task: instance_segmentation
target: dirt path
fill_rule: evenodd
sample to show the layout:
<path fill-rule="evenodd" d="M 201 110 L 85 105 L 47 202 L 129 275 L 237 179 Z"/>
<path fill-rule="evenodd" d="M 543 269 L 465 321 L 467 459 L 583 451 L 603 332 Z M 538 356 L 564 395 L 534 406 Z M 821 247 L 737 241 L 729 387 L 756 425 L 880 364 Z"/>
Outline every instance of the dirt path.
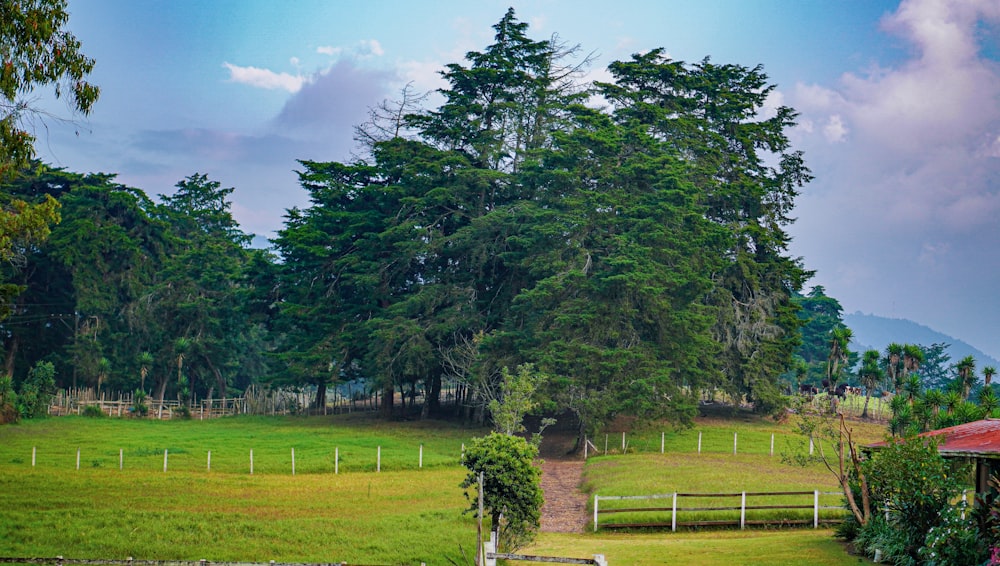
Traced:
<path fill-rule="evenodd" d="M 574 439 L 573 435 L 551 433 L 544 436 L 539 454 L 543 457 L 541 484 L 545 500 L 541 512 L 541 532 L 582 532 L 587 524 L 587 514 L 586 510 L 587 496 L 580 491 L 584 462 L 581 457 L 565 453 L 573 445 Z"/>

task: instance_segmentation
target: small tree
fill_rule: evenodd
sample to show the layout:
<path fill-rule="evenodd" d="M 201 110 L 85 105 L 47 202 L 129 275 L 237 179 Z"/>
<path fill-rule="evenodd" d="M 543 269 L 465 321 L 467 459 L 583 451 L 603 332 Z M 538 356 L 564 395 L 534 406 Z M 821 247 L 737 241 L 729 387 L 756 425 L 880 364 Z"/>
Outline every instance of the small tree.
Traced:
<path fill-rule="evenodd" d="M 491 520 L 492 530 L 497 533 L 498 549 L 502 552 L 511 552 L 532 541 L 540 525 L 540 514 L 543 498 L 540 482 L 541 470 L 533 464 L 538 452 L 537 447 L 523 438 L 494 432 L 487 436 L 476 439 L 466 450 L 463 463 L 470 473 L 461 484 L 471 502 L 468 512 L 478 512 L 478 496 L 476 492 L 470 493 L 469 488 L 479 488 L 479 474 L 483 474 L 483 495 L 484 507 Z"/>
<path fill-rule="evenodd" d="M 522 364 L 517 367 L 515 372 L 511 373 L 508 368 L 504 367 L 501 372 L 500 395 L 488 403 L 488 407 L 491 414 L 495 430 L 500 433 L 510 435 L 521 433 L 525 431 L 523 423 L 524 417 L 536 408 L 538 404 L 534 397 L 537 389 L 547 379 L 545 375 L 536 373 L 533 364 Z M 543 424 L 552 424 L 547 419 Z"/>
<path fill-rule="evenodd" d="M 48 407 L 55 389 L 55 368 L 51 362 L 39 361 L 34 365 L 21 385 L 18 397 L 19 413 L 24 418 L 31 418 L 46 415 Z"/>

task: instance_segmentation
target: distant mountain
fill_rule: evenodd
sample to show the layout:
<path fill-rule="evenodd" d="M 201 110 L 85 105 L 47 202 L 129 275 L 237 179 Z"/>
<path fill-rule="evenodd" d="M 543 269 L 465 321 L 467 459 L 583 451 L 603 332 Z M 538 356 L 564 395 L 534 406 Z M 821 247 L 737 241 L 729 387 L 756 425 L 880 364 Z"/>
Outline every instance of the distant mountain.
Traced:
<path fill-rule="evenodd" d="M 895 342 L 902 344 L 908 343 L 929 346 L 936 343 L 950 344 L 947 352 L 953 364 L 969 354 L 975 358 L 977 369 L 986 366 L 1000 367 L 999 361 L 965 342 L 909 320 L 888 318 L 857 312 L 843 316 L 844 322 L 853 332 L 853 342 L 851 348 L 859 353 L 872 348 L 883 352 L 888 344 Z"/>

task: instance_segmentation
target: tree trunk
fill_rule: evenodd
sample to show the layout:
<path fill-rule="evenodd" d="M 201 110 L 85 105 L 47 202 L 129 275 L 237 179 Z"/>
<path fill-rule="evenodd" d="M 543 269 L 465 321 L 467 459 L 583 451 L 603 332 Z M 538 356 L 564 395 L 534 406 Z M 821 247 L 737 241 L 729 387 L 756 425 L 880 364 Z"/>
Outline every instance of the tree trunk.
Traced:
<path fill-rule="evenodd" d="M 327 398 L 327 382 L 325 378 L 318 379 L 316 395 L 313 409 L 322 410 L 326 406 Z"/>
<path fill-rule="evenodd" d="M 394 385 L 391 380 L 389 380 L 383 385 L 382 396 L 382 401 L 380 409 L 381 415 L 385 418 L 391 418 L 392 416 L 394 405 Z"/>
<path fill-rule="evenodd" d="M 12 338 L 10 345 L 7 350 L 7 353 L 5 361 L 5 373 L 7 377 L 13 377 L 16 353 L 19 347 L 19 337 L 15 334 Z M 75 380 L 74 382 L 74 389 L 75 387 Z"/>

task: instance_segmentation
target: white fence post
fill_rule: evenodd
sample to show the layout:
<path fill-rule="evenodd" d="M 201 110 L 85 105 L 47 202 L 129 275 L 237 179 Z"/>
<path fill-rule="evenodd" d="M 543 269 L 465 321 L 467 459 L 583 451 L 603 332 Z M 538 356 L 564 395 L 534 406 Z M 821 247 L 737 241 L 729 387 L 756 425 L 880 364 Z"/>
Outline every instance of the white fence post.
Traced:
<path fill-rule="evenodd" d="M 736 455 L 737 453 L 737 434 L 739 433 L 734 432 L 733 449 L 733 454 Z"/>
<path fill-rule="evenodd" d="M 702 431 L 699 431 L 698 436 L 698 446 L 697 450 L 698 454 L 700 454 L 702 449 Z"/>
<path fill-rule="evenodd" d="M 663 454 L 665 450 L 665 432 L 661 432 L 661 454 Z"/>
<path fill-rule="evenodd" d="M 419 449 L 418 469 L 422 469 L 423 457 L 423 444 L 420 444 Z"/>
<path fill-rule="evenodd" d="M 119 469 L 123 471 L 123 449 L 120 449 L 119 454 Z"/>
<path fill-rule="evenodd" d="M 742 492 L 741 503 L 740 526 L 741 530 L 745 528 L 746 506 L 746 491 Z"/>
<path fill-rule="evenodd" d="M 294 448 L 295 447 L 291 448 L 291 466 L 292 474 L 294 477 L 295 473 L 295 452 Z"/>
<path fill-rule="evenodd" d="M 594 532 L 597 532 L 598 526 L 598 514 L 599 500 L 599 496 L 595 494 L 594 499 Z"/>
<path fill-rule="evenodd" d="M 339 473 L 339 447 L 335 447 L 335 475 Z"/>
<path fill-rule="evenodd" d="M 671 526 L 672 532 L 676 532 L 677 520 L 677 492 L 673 492 L 673 497 L 671 517 Z"/>
<path fill-rule="evenodd" d="M 622 450 L 623 454 L 624 454 L 626 446 L 626 434 L 623 430 L 622 435 Z"/>
<path fill-rule="evenodd" d="M 211 451 L 210 449 L 207 453 L 207 471 L 211 471 Z"/>
<path fill-rule="evenodd" d="M 253 475 L 253 449 L 250 449 L 250 475 Z"/>
<path fill-rule="evenodd" d="M 819 514 L 819 491 L 815 489 L 814 494 L 814 528 L 818 528 Z"/>
<path fill-rule="evenodd" d="M 814 453 L 814 442 L 812 437 L 810 435 L 809 444 L 809 454 L 811 457 Z"/>
<path fill-rule="evenodd" d="M 163 471 L 167 473 L 168 463 L 168 451 L 166 448 L 164 451 L 163 467 Z"/>
<path fill-rule="evenodd" d="M 33 446 L 32 451 L 32 467 L 34 468 L 36 464 L 36 447 Z"/>
<path fill-rule="evenodd" d="M 584 460 L 586 461 L 588 458 L 588 447 L 589 441 L 585 436 L 584 451 Z"/>
<path fill-rule="evenodd" d="M 76 455 L 76 469 L 79 470 L 80 468 L 80 448 L 78 448 Z"/>
<path fill-rule="evenodd" d="M 381 446 L 377 446 L 377 467 L 376 471 L 380 473 L 381 463 Z"/>
<path fill-rule="evenodd" d="M 770 449 L 770 456 L 773 456 L 774 452 L 774 434 L 773 432 L 771 436 Z"/>

